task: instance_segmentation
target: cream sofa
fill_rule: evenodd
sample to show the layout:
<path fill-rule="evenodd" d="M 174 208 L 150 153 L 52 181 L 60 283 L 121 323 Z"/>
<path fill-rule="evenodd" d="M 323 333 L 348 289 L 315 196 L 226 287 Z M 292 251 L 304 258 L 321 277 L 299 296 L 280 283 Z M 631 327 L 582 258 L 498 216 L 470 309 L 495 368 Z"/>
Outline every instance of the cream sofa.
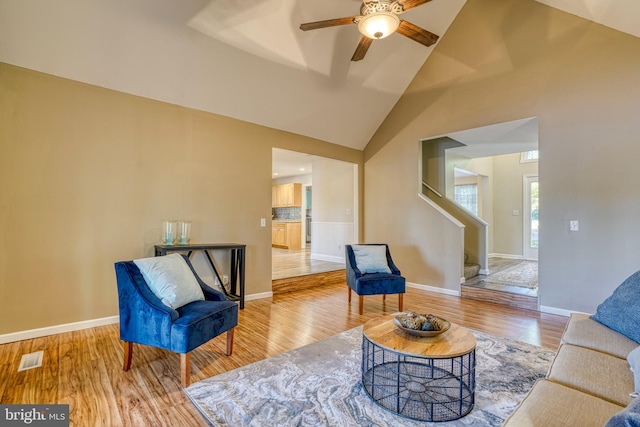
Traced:
<path fill-rule="evenodd" d="M 615 331 L 593 320 L 587 314 L 572 314 L 563 334 L 560 347 L 545 379 L 538 380 L 529 393 L 512 414 L 505 421 L 502 427 L 531 427 L 604 426 L 612 416 L 621 411 L 634 400 L 630 395 L 634 390 L 634 378 L 626 356 L 640 344 Z"/>

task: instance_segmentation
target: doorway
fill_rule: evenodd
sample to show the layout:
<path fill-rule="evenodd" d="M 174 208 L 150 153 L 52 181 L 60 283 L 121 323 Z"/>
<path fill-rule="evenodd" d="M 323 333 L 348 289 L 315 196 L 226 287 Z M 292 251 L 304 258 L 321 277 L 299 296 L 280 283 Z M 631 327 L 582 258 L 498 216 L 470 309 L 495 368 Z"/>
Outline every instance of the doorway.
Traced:
<path fill-rule="evenodd" d="M 524 232 L 523 245 L 523 253 L 525 260 L 538 261 L 539 237 L 539 184 L 537 175 L 526 175 L 523 177 L 524 187 L 523 196 L 524 204 L 523 209 L 524 213 L 523 218 L 524 222 L 523 227 Z"/>

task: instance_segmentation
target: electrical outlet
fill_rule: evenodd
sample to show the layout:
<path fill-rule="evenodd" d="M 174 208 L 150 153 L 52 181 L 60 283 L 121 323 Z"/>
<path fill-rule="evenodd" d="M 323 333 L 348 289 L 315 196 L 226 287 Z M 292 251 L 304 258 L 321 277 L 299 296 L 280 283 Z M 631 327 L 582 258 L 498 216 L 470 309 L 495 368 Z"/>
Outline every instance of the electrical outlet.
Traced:
<path fill-rule="evenodd" d="M 226 275 L 224 275 L 222 279 L 224 285 L 227 285 L 229 282 L 229 277 Z"/>
<path fill-rule="evenodd" d="M 570 230 L 573 231 L 579 231 L 579 221 L 575 220 L 571 220 L 570 223 Z"/>

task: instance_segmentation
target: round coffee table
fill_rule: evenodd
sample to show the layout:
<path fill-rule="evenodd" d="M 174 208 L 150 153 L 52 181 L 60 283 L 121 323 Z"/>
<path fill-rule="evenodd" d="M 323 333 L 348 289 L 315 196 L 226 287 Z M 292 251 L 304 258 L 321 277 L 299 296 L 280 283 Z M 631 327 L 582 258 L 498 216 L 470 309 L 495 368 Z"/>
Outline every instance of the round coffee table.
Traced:
<path fill-rule="evenodd" d="M 424 421 L 448 421 L 460 418 L 466 415 L 473 409 L 475 394 L 475 354 L 476 338 L 469 330 L 452 323 L 449 330 L 435 337 L 422 337 L 411 335 L 397 328 L 393 322 L 393 315 L 367 321 L 363 328 L 362 357 L 362 381 L 365 391 L 376 403 L 393 412 L 408 418 Z"/>

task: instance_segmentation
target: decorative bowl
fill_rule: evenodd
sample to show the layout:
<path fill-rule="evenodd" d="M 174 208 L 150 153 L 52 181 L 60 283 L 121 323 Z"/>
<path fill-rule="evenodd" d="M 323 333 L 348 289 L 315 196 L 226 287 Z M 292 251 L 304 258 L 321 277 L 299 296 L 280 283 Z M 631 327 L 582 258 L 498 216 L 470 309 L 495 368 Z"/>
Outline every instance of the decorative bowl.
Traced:
<path fill-rule="evenodd" d="M 441 334 L 447 331 L 451 326 L 450 322 L 444 319 L 439 318 L 444 324 L 443 329 L 432 331 L 426 331 L 413 329 L 402 326 L 400 320 L 407 315 L 398 315 L 393 318 L 394 323 L 396 327 L 405 332 L 411 335 L 423 337 L 433 337 Z"/>

